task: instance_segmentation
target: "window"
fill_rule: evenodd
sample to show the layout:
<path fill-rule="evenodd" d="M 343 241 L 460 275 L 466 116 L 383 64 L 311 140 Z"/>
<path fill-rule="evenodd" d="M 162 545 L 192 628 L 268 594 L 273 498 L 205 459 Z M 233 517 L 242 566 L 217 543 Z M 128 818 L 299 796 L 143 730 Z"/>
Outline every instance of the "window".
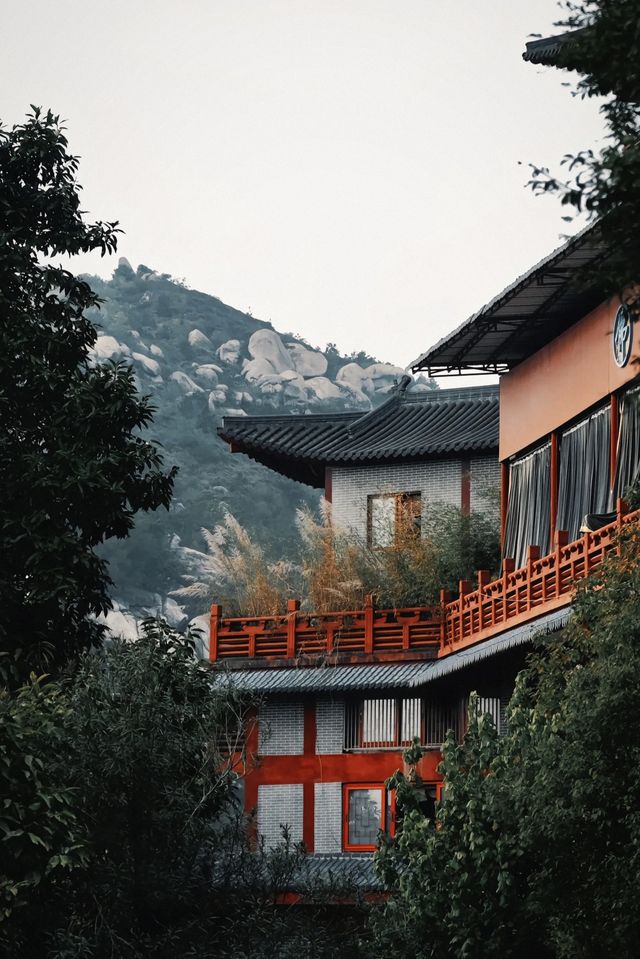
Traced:
<path fill-rule="evenodd" d="M 400 536 L 404 533 L 409 532 L 419 536 L 421 528 L 421 493 L 403 493 L 372 495 L 368 497 L 367 538 L 369 548 L 387 548 L 395 546 Z"/>
<path fill-rule="evenodd" d="M 343 804 L 344 827 L 343 846 L 346 851 L 375 851 L 379 832 L 392 831 L 393 817 L 393 801 L 383 784 L 349 784 L 344 787 Z"/>
<path fill-rule="evenodd" d="M 346 750 L 400 749 L 409 745 L 417 737 L 424 746 L 439 748 L 444 741 L 448 730 L 452 729 L 457 733 L 459 725 L 459 711 L 456 706 L 428 699 L 399 697 L 380 697 L 355 700 L 348 703 L 345 712 L 345 733 L 344 746 Z"/>

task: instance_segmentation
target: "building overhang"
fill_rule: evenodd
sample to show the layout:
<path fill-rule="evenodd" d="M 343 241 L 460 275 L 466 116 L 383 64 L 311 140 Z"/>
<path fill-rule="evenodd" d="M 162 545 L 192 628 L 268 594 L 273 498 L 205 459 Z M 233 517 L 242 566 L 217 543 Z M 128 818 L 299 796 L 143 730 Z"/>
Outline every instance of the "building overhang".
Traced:
<path fill-rule="evenodd" d="M 229 670 L 222 666 L 212 668 L 215 684 L 228 684 L 254 695 L 326 694 L 365 691 L 418 690 L 431 683 L 452 675 L 495 656 L 532 642 L 537 637 L 560 630 L 566 625 L 571 614 L 571 607 L 566 607 L 544 615 L 533 621 L 510 629 L 473 647 L 463 649 L 439 660 L 405 663 L 312 667 L 300 668 Z"/>
<path fill-rule="evenodd" d="M 411 365 L 413 372 L 425 371 L 432 376 L 487 373 L 498 374 L 507 372 L 562 333 L 606 299 L 606 292 L 597 286 L 584 284 L 585 268 L 597 265 L 606 255 L 606 249 L 601 239 L 598 224 L 586 228 L 514 281 L 509 286 L 453 331 L 416 359 Z"/>
<path fill-rule="evenodd" d="M 457 457 L 462 454 L 485 453 L 498 449 L 499 395 L 497 385 L 465 389 L 407 392 L 400 388 L 382 405 L 367 413 L 303 414 L 225 417 L 218 432 L 234 452 L 242 452 L 272 469 L 295 480 L 320 488 L 324 486 L 325 468 L 340 466 L 369 466 L 436 458 Z"/>

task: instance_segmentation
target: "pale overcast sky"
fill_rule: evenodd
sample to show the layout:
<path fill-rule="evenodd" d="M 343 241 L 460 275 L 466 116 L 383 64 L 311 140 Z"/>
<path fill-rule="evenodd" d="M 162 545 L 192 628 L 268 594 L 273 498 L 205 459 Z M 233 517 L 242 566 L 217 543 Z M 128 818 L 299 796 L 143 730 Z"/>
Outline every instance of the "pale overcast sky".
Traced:
<path fill-rule="evenodd" d="M 602 131 L 595 104 L 571 97 L 560 72 L 525 64 L 520 57 L 529 33 L 553 33 L 559 9 L 555 0 L 108 0 L 9 0 L 4 4 L 0 64 L 0 115 L 5 123 L 19 122 L 32 102 L 66 117 L 71 149 L 80 155 L 84 205 L 94 218 L 119 219 L 126 232 L 118 254 L 184 279 L 189 284 L 321 346 L 332 340 L 345 352 L 362 349 L 403 367 L 556 245 L 565 225 L 557 200 L 535 199 L 525 187 L 529 160 L 553 164 L 565 153 L 594 144 Z M 116 262 L 83 257 L 75 267 L 109 276 Z"/>

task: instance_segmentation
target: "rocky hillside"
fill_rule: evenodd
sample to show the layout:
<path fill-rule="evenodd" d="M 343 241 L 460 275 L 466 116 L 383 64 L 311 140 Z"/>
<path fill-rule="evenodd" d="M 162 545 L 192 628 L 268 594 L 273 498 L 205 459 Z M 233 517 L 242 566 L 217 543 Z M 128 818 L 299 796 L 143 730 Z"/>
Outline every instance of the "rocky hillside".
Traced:
<path fill-rule="evenodd" d="M 140 517 L 130 540 L 106 544 L 105 553 L 110 562 L 118 607 L 112 625 L 129 633 L 133 628 L 128 612 L 138 616 L 161 611 L 178 627 L 198 610 L 180 608 L 168 594 L 203 562 L 201 527 L 212 527 L 227 508 L 276 555 L 284 555 L 292 538 L 296 506 L 317 503 L 317 493 L 282 477 L 240 455 L 232 455 L 216 434 L 216 426 L 224 414 L 366 409 L 382 401 L 403 371 L 362 353 L 345 358 L 331 345 L 324 351 L 312 347 L 295 335 L 278 333 L 271 325 L 230 307 L 213 297 L 187 288 L 182 284 L 141 264 L 135 271 L 124 258 L 110 281 L 88 278 L 105 303 L 93 318 L 100 331 L 95 358 L 131 361 L 142 392 L 151 394 L 157 410 L 151 435 L 164 447 L 166 463 L 180 466 L 172 510 Z"/>

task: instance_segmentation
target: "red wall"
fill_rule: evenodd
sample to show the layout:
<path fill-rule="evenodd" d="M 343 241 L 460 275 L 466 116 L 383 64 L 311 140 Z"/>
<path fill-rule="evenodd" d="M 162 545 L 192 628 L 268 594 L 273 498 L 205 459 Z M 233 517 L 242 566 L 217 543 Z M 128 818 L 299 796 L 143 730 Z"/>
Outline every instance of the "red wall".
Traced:
<path fill-rule="evenodd" d="M 602 400 L 637 376 L 640 341 L 640 327 L 634 324 L 634 339 L 631 358 L 625 368 L 619 368 L 613 359 L 612 346 L 613 322 L 620 302 L 617 297 L 604 303 L 500 379 L 500 442 L 499 459 L 503 460 L 525 449 Z"/>
<path fill-rule="evenodd" d="M 315 704 L 310 702 L 305 708 L 304 755 L 268 756 L 257 756 L 258 735 L 256 723 L 253 727 L 247 745 L 248 754 L 255 759 L 250 759 L 245 777 L 245 810 L 250 811 L 257 807 L 259 785 L 294 784 L 304 784 L 304 804 L 303 835 L 306 848 L 312 853 L 314 846 L 314 783 L 319 782 L 339 782 L 344 784 L 371 783 L 382 783 L 403 765 L 402 750 L 362 753 L 316 754 L 316 737 Z M 441 760 L 441 753 L 435 750 L 427 752 L 417 767 L 423 780 L 431 782 L 442 780 L 435 770 Z"/>

